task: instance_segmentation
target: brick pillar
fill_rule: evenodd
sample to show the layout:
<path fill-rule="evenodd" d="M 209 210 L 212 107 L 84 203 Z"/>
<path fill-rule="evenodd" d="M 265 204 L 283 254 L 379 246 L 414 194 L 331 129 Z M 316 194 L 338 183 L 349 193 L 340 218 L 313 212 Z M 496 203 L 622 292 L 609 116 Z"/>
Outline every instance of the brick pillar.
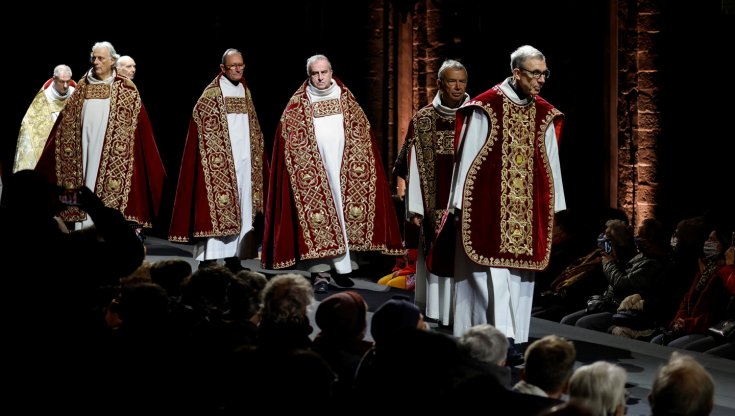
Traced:
<path fill-rule="evenodd" d="M 655 212 L 657 191 L 659 186 L 657 179 L 658 164 L 657 151 L 657 141 L 660 131 L 660 109 L 657 101 L 659 78 L 658 64 L 656 60 L 657 46 L 661 22 L 659 0 L 618 0 L 618 83 L 618 114 L 617 118 L 618 134 L 618 164 L 617 168 L 618 186 L 617 204 L 629 215 L 634 225 L 639 225 L 644 219 L 653 217 Z"/>

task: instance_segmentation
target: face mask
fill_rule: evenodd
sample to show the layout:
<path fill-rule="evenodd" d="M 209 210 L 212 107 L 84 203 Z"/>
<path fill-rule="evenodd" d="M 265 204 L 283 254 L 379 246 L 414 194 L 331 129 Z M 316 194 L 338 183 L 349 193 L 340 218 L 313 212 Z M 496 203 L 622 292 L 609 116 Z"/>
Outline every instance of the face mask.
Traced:
<path fill-rule="evenodd" d="M 704 243 L 703 250 L 705 257 L 710 258 L 708 257 L 713 257 L 719 255 L 721 251 L 719 242 L 709 240 Z"/>
<path fill-rule="evenodd" d="M 674 234 L 671 238 L 670 243 L 672 250 L 676 250 L 678 243 L 678 237 L 675 235 Z"/>

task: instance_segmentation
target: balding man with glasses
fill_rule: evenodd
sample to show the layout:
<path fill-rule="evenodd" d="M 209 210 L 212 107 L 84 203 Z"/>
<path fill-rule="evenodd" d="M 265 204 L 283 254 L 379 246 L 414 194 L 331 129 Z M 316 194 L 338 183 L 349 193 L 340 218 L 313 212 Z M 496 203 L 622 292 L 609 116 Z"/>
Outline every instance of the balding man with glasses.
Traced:
<path fill-rule="evenodd" d="M 256 227 L 256 218 L 261 219 L 263 211 L 264 181 L 267 177 L 268 163 L 264 158 L 264 141 L 249 89 L 244 79 L 244 63 L 242 53 L 236 49 L 227 49 L 223 55 L 220 67 L 221 72 L 205 89 L 194 108 L 185 145 L 169 233 L 169 240 L 176 242 L 196 242 L 194 256 L 199 262 L 199 269 L 213 264 L 223 258 L 226 266 L 234 272 L 242 270 L 241 260 L 257 257 L 257 246 L 262 235 L 262 227 Z"/>
<path fill-rule="evenodd" d="M 453 332 L 459 337 L 474 325 L 491 323 L 513 341 L 524 343 L 528 340 L 535 271 L 545 269 L 549 261 L 554 212 L 566 209 L 557 147 L 563 123 L 563 114 L 538 95 L 550 74 L 543 53 L 526 44 L 511 53 L 511 76 L 463 105 L 457 112 L 457 136 L 454 141 L 456 157 L 447 214 L 429 260 L 432 270 L 450 262 L 433 260 L 434 256 L 446 257 L 446 253 L 455 253 L 453 271 L 431 270 L 439 274 L 453 275 L 455 279 L 454 317 Z"/>

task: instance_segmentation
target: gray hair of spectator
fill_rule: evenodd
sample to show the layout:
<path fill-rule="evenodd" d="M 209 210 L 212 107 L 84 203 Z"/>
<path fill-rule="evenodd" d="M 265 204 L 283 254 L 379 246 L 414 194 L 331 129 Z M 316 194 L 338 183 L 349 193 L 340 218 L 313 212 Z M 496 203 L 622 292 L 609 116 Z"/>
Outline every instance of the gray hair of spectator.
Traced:
<path fill-rule="evenodd" d="M 714 401 L 714 381 L 709 372 L 691 356 L 673 352 L 668 363 L 659 368 L 653 382 L 649 398 L 652 415 L 706 416 L 711 413 Z"/>
<path fill-rule="evenodd" d="M 574 365 L 576 358 L 576 349 L 573 342 L 556 335 L 547 335 L 531 343 L 525 351 L 525 360 L 524 375 L 527 382 L 536 386 L 547 392 L 562 390 L 574 371 Z"/>
<path fill-rule="evenodd" d="M 95 50 L 99 48 L 106 48 L 109 52 L 115 66 L 120 56 L 116 51 L 114 47 L 110 42 L 104 41 L 102 42 L 98 42 L 93 45 L 90 56 L 91 55 L 93 55 L 94 51 Z"/>
<path fill-rule="evenodd" d="M 307 59 L 306 64 L 306 68 L 307 76 L 311 76 L 310 67 L 316 62 L 322 60 L 326 61 L 328 65 L 330 70 L 332 70 L 331 62 L 329 60 L 326 56 L 321 54 L 317 54 L 312 56 Z"/>
<path fill-rule="evenodd" d="M 262 304 L 261 315 L 263 320 L 278 323 L 299 323 L 308 318 L 306 315 L 307 307 L 314 301 L 313 288 L 310 282 L 300 274 L 290 273 L 276 276 L 269 280 L 262 292 L 261 296 Z"/>
<path fill-rule="evenodd" d="M 529 45 L 525 45 L 518 48 L 510 54 L 511 61 L 510 63 L 511 71 L 516 68 L 520 68 L 520 65 L 528 59 L 536 59 L 545 60 L 545 56 L 537 49 Z"/>
<path fill-rule="evenodd" d="M 488 324 L 480 324 L 472 327 L 465 332 L 460 338 L 458 342 L 459 348 L 468 353 L 469 356 L 479 361 L 498 365 L 502 365 L 507 356 L 507 352 L 509 345 L 507 338 L 504 334 L 492 325 Z"/>
<path fill-rule="evenodd" d="M 467 73 L 465 66 L 460 62 L 456 60 L 446 59 L 438 70 L 438 79 L 443 80 L 442 76 L 445 70 L 450 69 L 459 70 L 463 70 Z"/>
<path fill-rule="evenodd" d="M 582 400 L 596 416 L 605 416 L 614 415 L 617 407 L 625 404 L 625 384 L 627 380 L 627 373 L 621 366 L 604 361 L 598 361 L 577 368 L 570 379 L 569 390 L 569 397 Z"/>
<path fill-rule="evenodd" d="M 228 48 L 223 54 L 221 62 L 222 65 L 225 65 L 227 56 L 230 54 L 236 53 L 241 55 L 242 57 L 242 53 L 237 49 L 233 48 Z"/>
<path fill-rule="evenodd" d="M 72 76 L 72 72 L 70 67 L 66 65 L 62 64 L 55 66 L 53 73 L 53 77 L 59 77 L 65 74 L 67 74 L 71 77 Z"/>

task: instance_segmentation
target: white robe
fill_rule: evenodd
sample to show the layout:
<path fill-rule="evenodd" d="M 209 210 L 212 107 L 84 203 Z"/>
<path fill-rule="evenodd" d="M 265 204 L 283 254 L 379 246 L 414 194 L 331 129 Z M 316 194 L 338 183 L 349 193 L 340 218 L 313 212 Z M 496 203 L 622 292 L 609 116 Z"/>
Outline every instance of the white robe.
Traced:
<path fill-rule="evenodd" d="M 346 274 L 351 272 L 353 268 L 346 231 L 343 206 L 340 175 L 345 141 L 344 130 L 344 115 L 340 113 L 312 119 L 314 128 L 317 144 L 327 175 L 331 192 L 342 230 L 346 253 L 333 259 L 322 259 L 311 261 L 305 261 L 304 265 L 314 271 L 326 271 L 324 267 L 318 267 L 327 265 L 339 274 Z M 331 86 L 325 90 L 319 90 L 310 84 L 305 88 L 311 103 L 333 99 L 340 99 L 341 89 L 333 80 Z"/>
<path fill-rule="evenodd" d="M 518 343 L 528 342 L 535 273 L 528 270 L 501 268 L 482 266 L 470 260 L 464 251 L 459 232 L 456 241 L 455 264 L 455 292 L 453 309 L 454 317 L 453 332 L 455 336 L 461 336 L 472 326 L 485 323 L 491 323 L 509 338 L 513 338 Z M 450 209 L 462 209 L 462 192 L 469 167 L 481 149 L 488 134 L 489 122 L 484 112 L 476 109 L 465 121 L 461 134 L 460 153 L 456 158 L 452 192 L 449 205 Z M 554 191 L 554 212 L 566 209 L 566 205 L 559 161 L 557 138 L 553 123 L 550 123 L 545 133 L 545 143 L 547 155 L 552 172 Z M 519 98 L 506 79 L 501 86 L 502 91 L 514 102 L 521 106 L 527 104 L 528 100 Z"/>
<path fill-rule="evenodd" d="M 228 130 L 237 180 L 237 188 L 239 192 L 239 197 L 241 220 L 240 234 L 230 236 L 209 238 L 197 245 L 194 254 L 197 261 L 212 260 L 231 257 L 243 258 L 242 252 L 246 234 L 253 229 L 252 220 L 252 212 L 251 149 L 249 123 L 249 114 L 237 113 L 227 114 Z M 242 84 L 233 85 L 224 75 L 219 82 L 224 97 L 245 97 L 245 90 Z"/>
<path fill-rule="evenodd" d="M 84 179 L 84 183 L 90 190 L 95 191 L 96 180 L 98 175 L 110 111 L 110 97 L 102 99 L 92 98 L 85 98 L 82 109 L 82 129 L 81 133 L 82 161 L 82 166 Z M 87 76 L 87 80 L 89 84 L 106 84 L 111 85 L 115 79 L 115 70 L 108 79 L 100 80 L 94 77 L 93 70 L 90 70 Z M 85 221 L 79 222 L 75 222 L 74 227 L 77 230 L 92 226 L 93 222 L 89 214 Z"/>

